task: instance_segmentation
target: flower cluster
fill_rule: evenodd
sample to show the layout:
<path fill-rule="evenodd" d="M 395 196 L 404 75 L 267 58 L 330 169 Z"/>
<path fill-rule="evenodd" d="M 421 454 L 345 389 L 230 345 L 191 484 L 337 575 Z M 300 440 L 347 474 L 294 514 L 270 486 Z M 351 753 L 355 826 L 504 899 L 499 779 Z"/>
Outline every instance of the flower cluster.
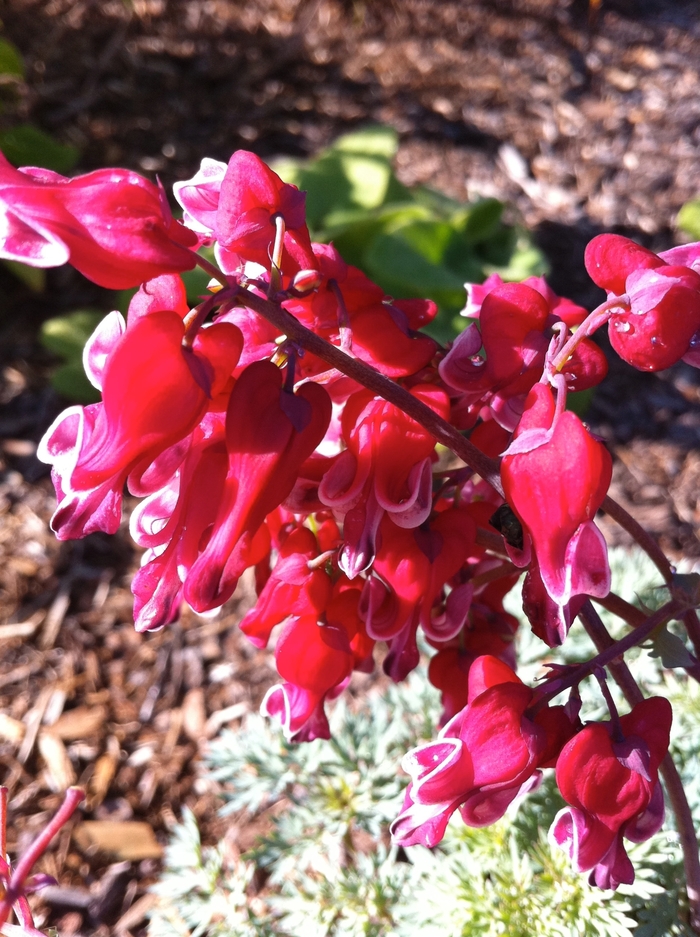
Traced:
<path fill-rule="evenodd" d="M 497 276 L 469 289 L 467 329 L 446 348 L 423 331 L 438 311 L 429 299 L 393 299 L 329 245 L 312 243 L 305 221 L 304 194 L 282 180 L 254 154 L 239 150 L 227 164 L 205 159 L 195 177 L 174 187 L 184 221 L 174 221 L 162 191 L 131 171 L 105 170 L 68 180 L 48 171 L 0 164 L 1 256 L 44 267 L 68 261 L 97 283 L 114 288 L 139 286 L 125 319 L 116 311 L 103 320 L 85 347 L 84 366 L 103 401 L 62 412 L 41 441 L 40 457 L 51 465 L 58 503 L 51 526 L 61 540 L 119 528 L 124 487 L 141 500 L 131 517 L 131 536 L 145 552 L 132 586 L 137 629 L 156 630 L 176 620 L 184 601 L 199 613 L 215 610 L 231 597 L 244 570 L 253 569 L 259 600 L 240 625 L 253 644 L 264 648 L 276 630 L 275 659 L 283 682 L 269 691 L 262 707 L 294 741 L 329 737 L 324 703 L 344 691 L 354 670 L 371 672 L 378 644 L 385 673 L 401 681 L 419 662 L 418 631 L 434 650 L 428 677 L 443 694 L 443 728 L 437 740 L 408 753 L 403 766 L 412 779 L 393 831 L 396 842 L 436 844 L 455 809 L 471 826 L 492 823 L 519 794 L 536 785 L 542 768 L 553 767 L 568 807 L 555 822 L 553 837 L 604 887 L 631 879 L 622 838 L 641 839 L 657 828 L 664 808 L 656 773 L 668 745 L 670 710 L 663 700 L 649 700 L 609 724 L 581 724 L 576 706 L 550 705 L 550 699 L 592 672 L 550 677 L 535 691 L 516 677 L 513 638 L 518 622 L 503 608 L 503 598 L 526 569 L 522 604 L 533 629 L 550 647 L 559 644 L 589 598 L 605 599 L 611 587 L 606 544 L 594 521 L 611 481 L 611 456 L 567 405 L 567 393 L 595 386 L 606 375 L 606 358 L 589 336 L 608 321 L 612 346 L 637 368 L 656 370 L 683 358 L 694 363 L 700 328 L 700 246 L 689 246 L 657 256 L 618 236 L 602 235 L 588 245 L 586 267 L 609 298 L 594 314 L 554 294 L 543 278 L 504 284 Z M 180 273 L 199 263 L 214 276 L 208 293 L 190 310 Z M 436 439 L 456 438 L 468 464 L 447 460 Z M 196 251 L 213 246 L 216 267 Z"/>

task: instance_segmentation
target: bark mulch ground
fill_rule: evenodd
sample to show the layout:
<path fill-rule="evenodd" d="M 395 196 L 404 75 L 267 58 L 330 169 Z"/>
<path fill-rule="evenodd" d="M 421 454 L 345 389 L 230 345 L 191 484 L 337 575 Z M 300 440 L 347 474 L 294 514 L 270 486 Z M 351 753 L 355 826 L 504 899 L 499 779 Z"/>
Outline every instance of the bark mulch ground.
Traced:
<path fill-rule="evenodd" d="M 592 306 L 599 299 L 581 264 L 586 240 L 603 228 L 627 234 L 658 250 L 674 244 L 674 218 L 683 202 L 700 194 L 700 28 L 695 1 L 604 0 L 596 23 L 590 24 L 587 0 L 246 0 L 7 0 L 2 9 L 3 32 L 21 49 L 28 70 L 18 114 L 81 149 L 81 171 L 115 163 L 160 176 L 166 185 L 191 175 L 204 155 L 226 160 L 235 147 L 251 148 L 263 156 L 312 154 L 340 133 L 367 122 L 387 122 L 401 133 L 396 167 L 404 183 L 424 182 L 460 199 L 492 194 L 509 202 L 511 216 L 528 225 L 551 260 L 554 289 Z M 47 291 L 33 294 L 0 269 L 0 781 L 10 788 L 10 851 L 20 848 L 56 807 L 67 784 L 77 782 L 88 789 L 87 808 L 46 857 L 43 869 L 59 876 L 60 886 L 49 893 L 41 915 L 62 934 L 141 934 L 163 842 L 185 803 L 199 816 L 209 840 L 221 832 L 214 792 L 197 777 L 197 758 L 210 737 L 257 706 L 274 677 L 265 654 L 253 650 L 237 633 L 236 622 L 253 597 L 248 583 L 213 620 L 186 613 L 176 627 L 144 637 L 133 632 L 129 580 L 139 560 L 125 532 L 111 539 L 96 534 L 79 543 L 58 544 L 46 528 L 54 505 L 50 480 L 35 456 L 36 442 L 63 404 L 46 380 L 54 361 L 38 344 L 37 331 L 44 318 L 79 307 L 109 308 L 111 298 L 68 270 L 49 271 Z M 700 383 L 697 372 L 683 365 L 659 375 L 641 375 L 615 361 L 587 416 L 617 456 L 613 492 L 658 538 L 675 560 L 700 558 L 698 486 L 700 479 Z"/>

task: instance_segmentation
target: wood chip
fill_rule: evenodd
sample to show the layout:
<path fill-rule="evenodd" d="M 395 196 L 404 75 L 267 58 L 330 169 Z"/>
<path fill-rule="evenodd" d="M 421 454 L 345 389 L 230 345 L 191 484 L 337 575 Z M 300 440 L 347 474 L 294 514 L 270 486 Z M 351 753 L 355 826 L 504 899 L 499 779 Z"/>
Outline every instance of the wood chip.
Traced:
<path fill-rule="evenodd" d="M 116 753 L 113 748 L 108 742 L 108 751 L 99 757 L 95 764 L 94 771 L 89 783 L 87 805 L 88 809 L 92 811 L 102 803 L 108 792 L 116 773 L 119 762 L 119 744 L 112 736 L 109 741 L 116 743 Z"/>
<path fill-rule="evenodd" d="M 95 733 L 104 726 L 107 716 L 107 709 L 101 706 L 95 707 L 82 706 L 63 713 L 60 717 L 51 727 L 53 734 L 65 741 L 84 739 Z"/>
<path fill-rule="evenodd" d="M 0 625 L 0 641 L 9 640 L 19 638 L 26 638 L 30 637 L 34 634 L 44 618 L 46 613 L 42 610 L 37 612 L 24 622 L 9 623 Z"/>
<path fill-rule="evenodd" d="M 156 839 L 152 829 L 147 823 L 136 821 L 108 821 L 85 821 L 76 828 L 73 835 L 76 842 L 83 851 L 92 850 L 100 851 L 120 860 L 139 861 L 146 859 L 160 859 L 164 851 Z"/>
<path fill-rule="evenodd" d="M 46 775 L 50 788 L 55 792 L 62 792 L 76 783 L 77 778 L 64 744 L 51 730 L 44 729 L 38 734 L 37 744 L 40 754 L 46 764 Z"/>
<path fill-rule="evenodd" d="M 8 742 L 15 744 L 19 744 L 25 736 L 26 727 L 24 723 L 0 712 L 0 738 Z"/>
<path fill-rule="evenodd" d="M 70 604 L 70 599 L 73 582 L 72 577 L 68 576 L 62 581 L 59 589 L 47 613 L 38 645 L 43 651 L 53 647 Z"/>
<path fill-rule="evenodd" d="M 188 691 L 184 698 L 182 706 L 182 724 L 185 735 L 192 741 L 197 743 L 205 739 L 206 714 L 205 697 L 204 689 L 199 686 Z"/>
<path fill-rule="evenodd" d="M 26 728 L 23 740 L 17 755 L 17 759 L 21 764 L 25 764 L 33 748 L 41 723 L 44 713 L 53 693 L 54 687 L 52 684 L 44 687 L 41 691 L 34 706 L 29 711 L 25 716 L 24 721 Z"/>
<path fill-rule="evenodd" d="M 117 922 L 114 927 L 114 934 L 119 937 L 138 925 L 144 920 L 149 912 L 157 902 L 157 897 L 150 893 L 144 895 L 131 906 L 122 916 Z"/>

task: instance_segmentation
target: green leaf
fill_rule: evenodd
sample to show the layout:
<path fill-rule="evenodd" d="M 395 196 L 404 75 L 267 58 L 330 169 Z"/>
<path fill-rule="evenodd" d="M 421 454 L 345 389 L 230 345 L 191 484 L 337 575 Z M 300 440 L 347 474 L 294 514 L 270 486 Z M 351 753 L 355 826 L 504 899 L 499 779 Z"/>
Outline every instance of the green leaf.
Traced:
<path fill-rule="evenodd" d="M 68 400 L 85 404 L 100 401 L 100 393 L 89 381 L 80 362 L 73 361 L 58 367 L 54 372 L 51 378 L 51 382 L 55 390 Z"/>
<path fill-rule="evenodd" d="M 201 297 L 211 295 L 206 288 L 211 280 L 211 275 L 200 267 L 196 267 L 193 269 L 180 274 L 186 288 L 188 301 L 194 306 L 201 301 Z"/>
<path fill-rule="evenodd" d="M 23 124 L 0 133 L 0 148 L 8 160 L 16 166 L 39 166 L 63 174 L 69 172 L 77 163 L 79 156 L 79 150 L 72 146 L 60 144 L 43 131 L 29 124 Z"/>
<path fill-rule="evenodd" d="M 41 341 L 46 349 L 70 361 L 81 361 L 83 349 L 88 339 L 103 317 L 104 313 L 88 309 L 74 311 L 66 315 L 52 318 L 43 323 L 41 330 Z"/>
<path fill-rule="evenodd" d="M 459 309 L 464 303 L 465 294 L 462 280 L 445 267 L 432 263 L 399 234 L 381 234 L 369 245 L 366 257 L 365 268 L 371 277 L 384 288 L 387 293 L 397 298 L 432 298 L 439 304 L 454 310 Z"/>
<path fill-rule="evenodd" d="M 700 239 L 700 200 L 693 200 L 686 203 L 681 207 L 676 220 L 676 224 L 678 228 L 687 233 L 696 239 Z"/>
<path fill-rule="evenodd" d="M 375 125 L 341 136 L 333 145 L 330 152 L 352 153 L 380 157 L 387 161 L 391 160 L 396 154 L 398 147 L 398 134 L 393 128 L 382 125 Z"/>
<path fill-rule="evenodd" d="M 681 638 L 668 631 L 666 626 L 653 638 L 651 656 L 660 658 L 663 666 L 670 669 L 678 667 L 692 666 L 694 661 Z"/>
<path fill-rule="evenodd" d="M 25 74 L 23 61 L 21 54 L 15 45 L 6 39 L 0 37 L 0 76 L 14 76 L 23 79 Z"/>
<path fill-rule="evenodd" d="M 590 388 L 585 390 L 567 394 L 566 405 L 566 409 L 571 411 L 581 418 L 584 418 L 591 404 L 595 388 Z"/>
<path fill-rule="evenodd" d="M 469 244 L 479 244 L 495 236 L 500 227 L 504 204 L 495 198 L 480 199 L 470 207 L 464 228 L 464 236 Z"/>
<path fill-rule="evenodd" d="M 34 292 L 41 293 L 44 291 L 46 279 L 46 271 L 42 268 L 30 266 L 17 261 L 7 260 L 3 260 L 4 266 L 9 270 L 20 280 Z"/>

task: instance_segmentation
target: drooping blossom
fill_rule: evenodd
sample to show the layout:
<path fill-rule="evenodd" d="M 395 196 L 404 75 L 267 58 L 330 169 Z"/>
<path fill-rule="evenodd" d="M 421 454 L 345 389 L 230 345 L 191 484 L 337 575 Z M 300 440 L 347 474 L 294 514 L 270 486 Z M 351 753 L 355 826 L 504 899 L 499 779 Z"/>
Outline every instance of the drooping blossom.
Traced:
<path fill-rule="evenodd" d="M 620 297 L 620 307 L 612 311 L 608 329 L 611 345 L 622 358 L 640 370 L 657 371 L 670 367 L 689 352 L 694 335 L 700 330 L 700 274 L 683 263 L 697 259 L 697 253 L 680 247 L 659 256 L 621 235 L 602 234 L 593 239 L 586 248 L 585 261 L 588 272 L 596 284 L 607 290 L 609 300 Z"/>
<path fill-rule="evenodd" d="M 538 769 L 551 763 L 575 729 L 563 707 L 546 707 L 535 714 L 527 714 L 534 701 L 534 691 L 525 685 L 507 665 L 496 658 L 486 655 L 475 660 L 470 669 L 468 703 L 440 732 L 437 739 L 409 751 L 402 761 L 402 767 L 411 777 L 401 813 L 390 826 L 395 843 L 407 846 L 419 843 L 432 847 L 441 840 L 451 816 L 457 809 L 468 826 L 487 826 L 499 819 L 517 796 L 539 782 Z"/>
<path fill-rule="evenodd" d="M 69 179 L 49 170 L 32 167 L 14 169 L 0 153 L 0 257 L 39 267 L 53 267 L 69 262 L 88 278 L 108 289 L 127 289 L 161 274 L 192 269 L 196 263 L 190 248 L 197 244 L 197 236 L 172 218 L 165 196 L 155 185 L 133 171 L 117 169 L 103 169 Z"/>
<path fill-rule="evenodd" d="M 578 871 L 591 871 L 591 883 L 603 888 L 616 888 L 620 884 L 632 884 L 635 872 L 625 850 L 623 839 L 641 843 L 659 830 L 664 819 L 664 798 L 658 778 L 659 766 L 668 749 L 672 715 L 671 703 L 660 697 L 653 697 L 638 703 L 630 713 L 619 718 L 619 727 L 610 722 L 588 724 L 563 747 L 556 764 L 556 778 L 562 796 L 569 805 L 557 814 L 550 833 L 551 839 L 567 851 Z"/>
<path fill-rule="evenodd" d="M 607 492 L 612 474 L 612 460 L 605 446 L 587 431 L 577 416 L 569 411 L 558 413 L 551 387 L 537 383 L 529 393 L 524 414 L 516 432 L 514 444 L 503 457 L 501 470 L 505 496 L 532 541 L 540 577 L 548 595 L 559 611 L 558 624 L 548 626 L 545 633 L 556 643 L 561 643 L 567 627 L 563 611 L 575 595 L 604 596 L 610 591 L 610 576 L 606 544 L 593 519 Z M 506 545 L 516 562 L 514 552 Z"/>
<path fill-rule="evenodd" d="M 217 514 L 207 542 L 188 574 L 184 590 L 185 599 L 199 612 L 219 606 L 231 596 L 241 574 L 250 563 L 250 550 L 254 535 L 265 519 L 290 493 L 301 465 L 310 455 L 324 436 L 331 416 L 331 402 L 325 390 L 317 384 L 305 383 L 294 394 L 284 388 L 282 372 L 269 361 L 250 364 L 238 378 L 229 400 L 226 422 L 226 444 L 229 455 L 229 467 Z"/>
<path fill-rule="evenodd" d="M 439 365 L 439 373 L 446 385 L 461 395 L 453 402 L 452 418 L 461 428 L 470 429 L 482 413 L 495 420 L 508 431 L 515 430 L 521 415 L 526 395 L 541 376 L 553 326 L 562 322 L 557 312 L 567 313 L 561 304 L 550 305 L 557 297 L 548 295 L 523 283 L 493 285 L 485 295 L 480 309 L 479 328 L 474 322 L 456 339 L 451 349 Z M 603 352 L 588 339 L 582 339 L 566 366 L 566 380 L 571 390 L 584 390 L 600 382 L 608 371 Z"/>
<path fill-rule="evenodd" d="M 240 352 L 243 337 L 235 326 L 225 323 L 202 330 L 191 347 L 183 344 L 185 325 L 178 311 L 158 309 L 135 319 L 128 329 L 117 312 L 109 315 L 85 349 L 89 375 L 102 391 L 103 402 L 85 407 L 71 407 L 58 416 L 45 435 L 38 449 L 38 457 L 53 466 L 52 474 L 59 502 L 51 524 L 59 539 L 78 538 L 98 529 L 113 534 L 119 526 L 123 485 L 128 477 L 133 480 L 132 491 L 140 496 L 158 489 L 168 480 L 184 457 L 187 437 L 203 417 L 211 399 L 226 384 Z"/>
<path fill-rule="evenodd" d="M 429 516 L 432 506 L 432 456 L 436 441 L 426 430 L 398 408 L 366 389 L 352 395 L 345 404 L 341 420 L 343 437 L 347 446 L 324 476 L 318 490 L 321 502 L 344 516 L 344 545 L 340 555 L 340 567 L 351 579 L 370 566 L 376 551 L 376 535 L 383 516 L 387 512 L 394 524 L 406 528 L 416 528 Z M 445 392 L 433 385 L 417 385 L 410 390 L 413 395 L 443 416 L 447 414 L 448 402 Z"/>

